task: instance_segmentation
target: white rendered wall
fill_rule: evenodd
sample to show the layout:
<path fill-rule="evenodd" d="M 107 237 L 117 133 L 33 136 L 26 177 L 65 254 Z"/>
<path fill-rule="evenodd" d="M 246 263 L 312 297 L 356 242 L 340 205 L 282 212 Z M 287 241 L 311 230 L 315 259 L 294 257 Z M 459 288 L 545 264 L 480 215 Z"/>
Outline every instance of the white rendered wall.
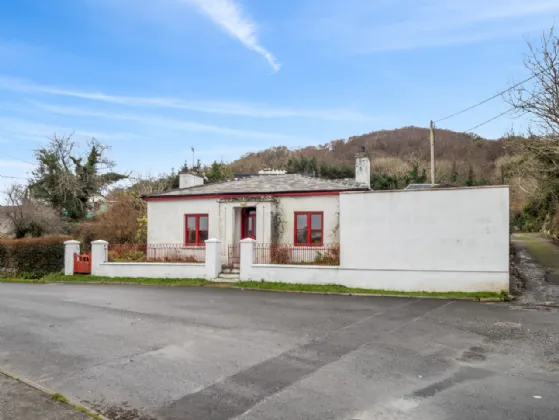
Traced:
<path fill-rule="evenodd" d="M 206 273 L 205 264 L 160 263 L 102 263 L 97 266 L 94 274 L 95 276 L 133 278 L 206 278 Z"/>
<path fill-rule="evenodd" d="M 339 267 L 328 267 L 289 265 L 263 265 L 253 264 L 252 244 L 245 244 L 245 255 L 241 254 L 241 280 L 249 280 L 312 284 L 336 284 L 367 289 L 409 291 L 465 291 L 509 291 L 509 192 L 507 187 L 479 187 L 457 189 L 420 191 L 344 193 L 340 195 L 340 235 L 341 261 Z"/>
<path fill-rule="evenodd" d="M 508 273 L 496 272 L 481 272 L 427 271 L 378 270 L 366 269 L 351 269 L 339 267 L 292 265 L 260 265 L 254 264 L 244 271 L 241 265 L 241 280 L 247 280 L 305 284 L 335 284 L 358 288 L 394 291 L 467 292 L 486 291 L 499 292 L 503 290 L 508 291 Z"/>
<path fill-rule="evenodd" d="M 278 209 L 284 222 L 282 235 L 279 242 L 282 243 L 294 244 L 294 227 L 295 223 L 294 216 L 294 212 L 318 212 L 322 211 L 324 214 L 324 236 L 323 240 L 325 244 L 339 243 L 338 229 L 339 230 L 339 195 L 325 195 L 323 196 L 283 197 L 278 197 Z"/>
<path fill-rule="evenodd" d="M 324 211 L 324 243 L 338 243 L 339 213 L 339 198 L 336 194 L 327 196 L 293 197 L 278 197 L 278 206 L 272 201 L 245 201 L 219 202 L 216 198 L 200 199 L 183 199 L 148 202 L 148 244 L 168 243 L 177 244 L 184 243 L 185 219 L 185 214 L 209 214 L 209 237 L 221 239 L 223 250 L 230 244 L 238 243 L 240 239 L 240 209 L 244 207 L 256 207 L 257 212 L 256 221 L 256 240 L 260 243 L 270 243 L 272 239 L 272 213 L 277 210 L 281 212 L 283 223 L 283 230 L 280 242 L 285 243 L 294 243 L 294 212 Z"/>
<path fill-rule="evenodd" d="M 272 213 L 275 207 L 275 202 L 268 201 L 233 200 L 229 201 L 215 198 L 205 199 L 185 199 L 154 201 L 148 201 L 147 205 L 148 209 L 147 215 L 148 219 L 148 244 L 183 244 L 185 231 L 185 214 L 209 214 L 209 238 L 216 238 L 221 240 L 221 259 L 225 263 L 227 259 L 229 245 L 238 244 L 240 240 L 241 220 L 241 208 L 255 207 L 257 212 L 256 219 L 256 231 L 257 241 L 263 243 L 271 243 L 272 221 Z"/>
<path fill-rule="evenodd" d="M 508 279 L 509 259 L 509 191 L 507 187 L 480 187 L 470 188 L 412 191 L 349 193 L 340 195 L 340 220 L 341 264 L 344 268 L 386 270 L 441 271 L 506 273 Z"/>
<path fill-rule="evenodd" d="M 185 214 L 208 214 L 209 218 L 209 238 L 220 238 L 219 209 L 219 204 L 215 198 L 213 199 L 199 199 L 179 200 L 157 201 L 148 201 L 147 206 L 148 229 L 147 230 L 149 244 L 184 244 L 185 240 Z"/>
<path fill-rule="evenodd" d="M 219 257 L 220 241 L 216 239 L 210 239 L 205 242 L 206 246 L 206 262 L 201 264 L 195 263 L 155 263 L 151 262 L 139 263 L 108 263 L 108 251 L 109 245 L 107 241 L 99 240 L 92 242 L 91 263 L 91 274 L 95 276 L 133 278 L 204 278 L 210 280 L 215 279 L 221 270 L 221 262 Z"/>

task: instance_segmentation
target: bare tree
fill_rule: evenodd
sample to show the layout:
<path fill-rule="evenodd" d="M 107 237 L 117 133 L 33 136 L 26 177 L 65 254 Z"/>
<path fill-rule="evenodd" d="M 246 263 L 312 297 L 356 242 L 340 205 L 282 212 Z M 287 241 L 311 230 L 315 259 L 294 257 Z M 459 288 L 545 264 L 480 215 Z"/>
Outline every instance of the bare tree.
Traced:
<path fill-rule="evenodd" d="M 559 39 L 553 26 L 549 31 L 543 33 L 538 43 L 528 42 L 528 52 L 524 59 L 524 65 L 530 72 L 534 81 L 533 83 L 525 83 L 512 90 L 506 95 L 505 100 L 519 113 L 532 115 L 542 130 L 541 134 L 547 137 L 559 137 Z"/>
<path fill-rule="evenodd" d="M 524 83 L 509 92 L 504 99 L 519 113 L 531 115 L 538 128 L 537 133 L 530 132 L 528 137 L 520 137 L 509 134 L 506 144 L 514 157 L 510 159 L 505 169 L 512 175 L 526 179 L 534 179 L 538 181 L 537 188 L 542 196 L 551 196 L 555 202 L 559 197 L 559 38 L 553 26 L 549 31 L 543 33 L 538 43 L 528 42 L 528 53 L 524 59 L 524 64 L 533 77 L 531 83 Z"/>
<path fill-rule="evenodd" d="M 61 218 L 54 209 L 47 205 L 31 199 L 28 190 L 25 186 L 18 184 L 13 184 L 8 189 L 6 193 L 9 210 L 6 214 L 13 226 L 13 235 L 17 238 L 21 238 L 27 236 L 41 236 L 47 234 L 52 234 L 61 233 L 62 229 Z"/>

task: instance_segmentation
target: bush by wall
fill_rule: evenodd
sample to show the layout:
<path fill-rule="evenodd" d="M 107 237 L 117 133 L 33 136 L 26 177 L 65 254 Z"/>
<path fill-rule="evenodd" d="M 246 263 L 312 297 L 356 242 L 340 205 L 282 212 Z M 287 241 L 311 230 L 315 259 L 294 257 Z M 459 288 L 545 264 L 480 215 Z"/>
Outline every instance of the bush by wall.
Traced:
<path fill-rule="evenodd" d="M 60 236 L 51 236 L 53 237 L 29 238 L 0 241 L 0 270 L 4 276 L 12 276 L 14 275 L 32 278 L 39 278 L 46 274 L 62 271 L 64 267 L 64 241 L 71 238 Z"/>

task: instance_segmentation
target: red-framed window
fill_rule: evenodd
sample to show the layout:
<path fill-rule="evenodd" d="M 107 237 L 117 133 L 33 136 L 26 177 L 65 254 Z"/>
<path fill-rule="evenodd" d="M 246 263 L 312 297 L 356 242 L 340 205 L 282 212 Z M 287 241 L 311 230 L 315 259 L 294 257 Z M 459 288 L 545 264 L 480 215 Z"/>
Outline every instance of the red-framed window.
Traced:
<path fill-rule="evenodd" d="M 324 219 L 323 212 L 295 212 L 294 241 L 294 245 L 313 245 L 318 246 L 323 245 L 324 233 L 323 234 Z"/>
<path fill-rule="evenodd" d="M 207 214 L 186 214 L 185 217 L 185 245 L 191 245 L 196 246 L 205 245 L 205 242 L 208 238 L 208 233 L 209 219 Z"/>

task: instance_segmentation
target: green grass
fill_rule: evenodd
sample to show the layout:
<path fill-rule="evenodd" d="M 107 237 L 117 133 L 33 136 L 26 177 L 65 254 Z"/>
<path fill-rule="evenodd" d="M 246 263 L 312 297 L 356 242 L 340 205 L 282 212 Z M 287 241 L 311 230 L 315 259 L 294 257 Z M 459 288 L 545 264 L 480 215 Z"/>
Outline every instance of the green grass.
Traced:
<path fill-rule="evenodd" d="M 96 420 L 101 420 L 100 416 L 94 412 L 81 405 L 71 403 L 68 399 L 68 398 L 63 395 L 59 393 L 54 393 L 51 397 L 51 399 L 68 405 L 80 412 L 81 412 L 91 417 Z"/>
<path fill-rule="evenodd" d="M 190 279 L 144 278 L 137 278 L 109 277 L 82 275 L 74 275 L 68 276 L 56 273 L 47 275 L 40 279 L 8 278 L 0 278 L 0 283 L 40 283 L 63 282 L 77 282 L 114 283 L 126 283 L 135 284 L 158 285 L 199 285 L 207 283 L 207 280 L 198 278 Z"/>
<path fill-rule="evenodd" d="M 84 413 L 96 420 L 101 420 L 101 417 L 97 414 L 86 408 L 82 406 L 72 405 L 77 411 Z"/>
<path fill-rule="evenodd" d="M 504 298 L 505 294 L 494 292 L 430 292 L 424 291 L 412 292 L 408 292 L 388 290 L 371 289 L 351 288 L 341 285 L 331 284 L 325 285 L 293 284 L 276 282 L 252 281 L 242 281 L 234 284 L 234 286 L 250 289 L 290 291 L 328 293 L 370 294 L 390 295 L 416 297 L 431 297 L 454 298 L 469 298 L 473 299 L 490 298 L 495 298 L 499 299 Z"/>
<path fill-rule="evenodd" d="M 0 283 L 45 283 L 45 281 L 41 279 L 32 279 L 14 278 L 0 278 Z"/>
<path fill-rule="evenodd" d="M 51 399 L 58 401 L 62 403 L 67 404 L 69 403 L 69 401 L 64 395 L 57 393 L 56 393 L 51 396 Z"/>
<path fill-rule="evenodd" d="M 559 274 L 559 247 L 558 247 L 546 238 L 542 238 L 539 233 L 524 233 L 520 234 L 516 234 L 515 236 L 535 258 L 540 264 L 554 272 Z"/>
<path fill-rule="evenodd" d="M 223 284 L 210 282 L 204 279 L 193 279 L 133 278 L 105 277 L 82 275 L 74 275 L 68 276 L 60 274 L 50 274 L 39 280 L 11 279 L 0 279 L 0 281 L 29 283 L 72 282 L 85 283 L 89 282 L 100 283 L 120 283 L 154 285 L 165 285 L 169 286 L 180 285 L 192 286 L 203 285 L 218 287 L 236 287 L 250 289 L 304 292 L 331 293 L 368 294 L 419 297 L 460 298 L 477 299 L 492 298 L 501 299 L 506 298 L 506 293 L 488 292 L 429 292 L 425 291 L 409 292 L 375 289 L 350 288 L 342 285 L 331 284 L 325 285 L 295 284 L 276 282 L 252 281 L 243 281 L 235 283 L 227 283 Z"/>
<path fill-rule="evenodd" d="M 68 276 L 61 274 L 51 274 L 43 277 L 42 281 L 47 283 L 50 282 L 86 282 L 109 283 L 131 283 L 138 284 L 161 285 L 198 285 L 207 283 L 207 280 L 199 278 L 189 279 L 154 278 L 133 278 L 92 276 L 86 275 L 72 275 Z"/>

